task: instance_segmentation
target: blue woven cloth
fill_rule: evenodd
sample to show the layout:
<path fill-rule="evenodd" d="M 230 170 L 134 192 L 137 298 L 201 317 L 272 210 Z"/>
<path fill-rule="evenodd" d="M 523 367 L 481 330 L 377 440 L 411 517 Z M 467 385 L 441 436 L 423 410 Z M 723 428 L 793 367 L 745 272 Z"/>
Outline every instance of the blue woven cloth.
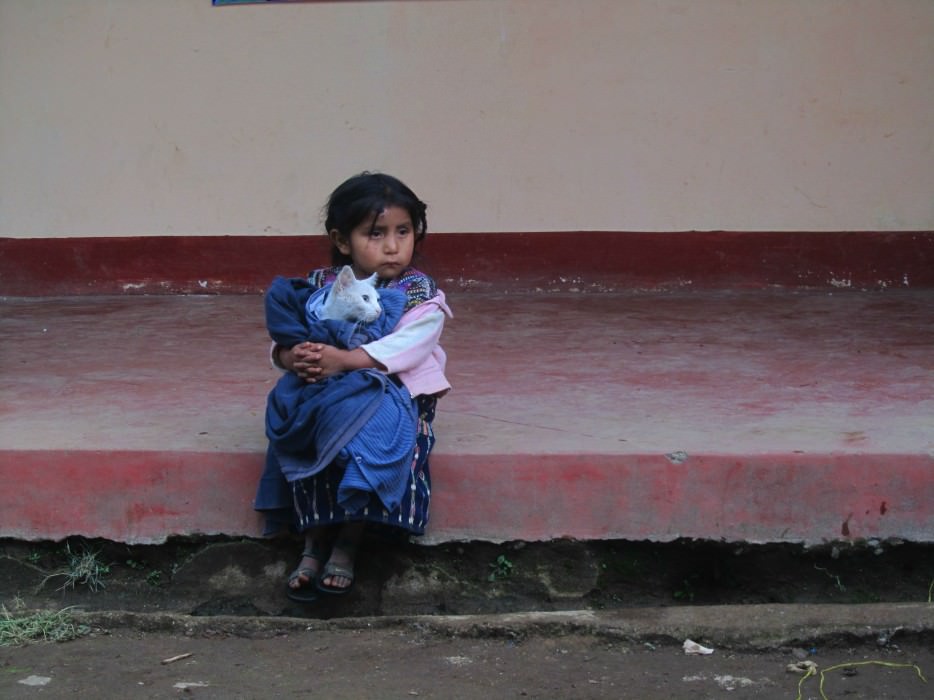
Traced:
<path fill-rule="evenodd" d="M 265 296 L 266 325 L 271 338 L 280 345 L 290 347 L 305 341 L 321 342 L 347 349 L 354 349 L 363 344 L 379 339 L 393 330 L 404 313 L 407 300 L 405 293 L 399 289 L 383 288 L 378 290 L 382 313 L 376 320 L 366 325 L 331 319 L 325 320 L 309 318 L 306 309 L 311 297 L 325 298 L 334 284 L 330 283 L 318 289 L 312 287 L 308 281 L 302 278 L 275 277 Z"/>
<path fill-rule="evenodd" d="M 345 468 L 337 496 L 338 501 L 349 513 L 363 507 L 374 492 L 390 511 L 399 505 L 407 482 L 416 439 L 417 412 L 414 400 L 402 384 L 373 369 L 342 373 L 311 384 L 290 372 L 282 376 L 267 398 L 266 434 L 270 441 L 265 470 L 257 491 L 256 506 L 281 501 L 291 483 L 313 476 L 333 463 Z M 327 294 L 331 285 L 315 291 L 304 280 L 276 278 L 266 295 L 267 326 L 272 339 L 287 347 L 307 340 L 352 349 L 390 333 L 402 315 L 406 301 L 405 293 L 392 289 L 379 289 L 383 314 L 366 326 L 343 321 L 310 319 L 304 310 L 311 294 Z"/>

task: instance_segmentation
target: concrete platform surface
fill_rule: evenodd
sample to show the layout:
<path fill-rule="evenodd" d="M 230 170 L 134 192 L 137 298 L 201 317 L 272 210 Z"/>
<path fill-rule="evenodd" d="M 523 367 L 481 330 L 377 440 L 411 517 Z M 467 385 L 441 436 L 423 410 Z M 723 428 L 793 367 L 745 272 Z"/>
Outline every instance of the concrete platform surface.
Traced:
<path fill-rule="evenodd" d="M 931 290 L 811 291 L 787 290 L 514 294 L 458 291 L 449 297 L 455 316 L 443 335 L 454 391 L 442 400 L 435 425 L 439 440 L 434 455 L 432 517 L 428 541 L 619 538 L 664 541 L 684 537 L 771 542 L 893 537 L 922 542 L 934 542 L 934 294 Z M 269 367 L 260 294 L 205 296 L 119 296 L 5 298 L 0 305 L 0 476 L 7 486 L 0 495 L 0 537 L 53 540 L 77 533 L 128 542 L 158 542 L 173 534 L 256 535 L 260 524 L 250 505 L 265 446 L 263 419 L 265 396 L 279 375 Z"/>

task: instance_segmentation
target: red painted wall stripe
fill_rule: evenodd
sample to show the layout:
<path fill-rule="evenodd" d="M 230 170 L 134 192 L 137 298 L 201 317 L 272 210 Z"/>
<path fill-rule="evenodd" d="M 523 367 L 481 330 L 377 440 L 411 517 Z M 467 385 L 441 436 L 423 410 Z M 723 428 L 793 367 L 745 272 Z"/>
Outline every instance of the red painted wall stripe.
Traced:
<path fill-rule="evenodd" d="M 612 539 L 667 541 L 682 537 L 755 543 L 788 542 L 820 543 L 873 538 L 897 538 L 918 542 L 934 542 L 930 505 L 934 500 L 934 457 L 929 455 L 835 454 L 691 455 L 691 465 L 674 465 L 662 455 L 482 455 L 440 453 L 432 457 L 433 494 L 428 538 L 433 541 L 489 540 Z M 262 463 L 262 454 L 162 451 L 0 450 L 0 482 L 18 486 L 0 492 L 0 537 L 28 540 L 59 540 L 74 534 L 133 543 L 159 543 L 174 535 L 259 536 L 262 521 L 251 505 Z"/>
<path fill-rule="evenodd" d="M 698 233 L 580 232 L 449 234 L 429 233 L 418 265 L 453 289 L 489 288 L 518 290 L 584 290 L 601 291 L 627 288 L 710 287 L 816 287 L 874 289 L 891 287 L 934 288 L 934 231 L 902 232 L 702 232 Z M 327 263 L 327 240 L 323 235 L 299 236 L 228 236 L 0 239 L 0 295 L 18 296 L 155 293 L 249 293 L 263 291 L 275 274 L 296 276 Z"/>

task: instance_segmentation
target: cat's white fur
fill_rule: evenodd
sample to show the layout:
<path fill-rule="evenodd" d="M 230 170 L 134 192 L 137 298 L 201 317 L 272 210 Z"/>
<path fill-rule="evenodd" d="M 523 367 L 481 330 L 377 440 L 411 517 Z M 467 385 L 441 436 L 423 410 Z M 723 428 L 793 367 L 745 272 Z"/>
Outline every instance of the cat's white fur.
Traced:
<path fill-rule="evenodd" d="M 376 287 L 377 275 L 375 274 L 363 280 L 357 280 L 350 265 L 345 265 L 339 273 L 318 313 L 318 317 L 322 319 L 337 319 L 355 323 L 369 323 L 379 317 L 381 310 Z"/>

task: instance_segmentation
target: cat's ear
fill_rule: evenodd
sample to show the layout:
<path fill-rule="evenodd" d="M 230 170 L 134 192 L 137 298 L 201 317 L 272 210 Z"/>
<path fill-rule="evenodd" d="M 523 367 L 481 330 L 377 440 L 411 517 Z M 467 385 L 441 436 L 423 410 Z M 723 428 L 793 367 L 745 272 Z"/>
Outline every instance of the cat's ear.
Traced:
<path fill-rule="evenodd" d="M 366 283 L 375 288 L 378 280 L 378 273 L 373 273 L 372 275 L 364 280 Z"/>
<path fill-rule="evenodd" d="M 335 287 L 339 289 L 343 289 L 351 286 L 356 279 L 351 266 L 345 265 L 339 273 L 335 282 Z"/>

